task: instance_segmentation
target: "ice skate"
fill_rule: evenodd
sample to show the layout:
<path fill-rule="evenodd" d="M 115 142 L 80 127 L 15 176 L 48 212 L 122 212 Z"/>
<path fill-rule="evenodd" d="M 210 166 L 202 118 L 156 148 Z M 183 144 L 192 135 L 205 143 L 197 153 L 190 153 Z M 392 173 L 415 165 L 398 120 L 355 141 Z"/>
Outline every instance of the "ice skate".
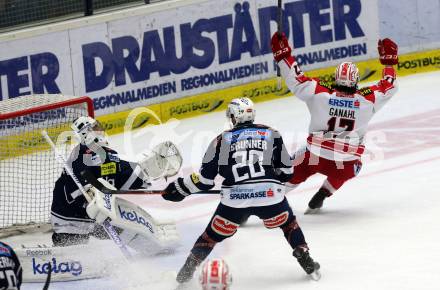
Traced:
<path fill-rule="evenodd" d="M 196 269 L 199 265 L 200 264 L 198 260 L 191 254 L 187 259 L 182 267 L 178 273 L 176 279 L 177 282 L 183 285 L 187 282 L 189 282 L 192 278 Z"/>
<path fill-rule="evenodd" d="M 293 255 L 297 260 L 300 265 L 304 270 L 313 280 L 318 281 L 321 277 L 321 275 L 319 271 L 320 267 L 320 264 L 316 262 L 311 258 L 307 249 L 302 247 L 298 247 L 293 251 Z"/>
<path fill-rule="evenodd" d="M 328 193 L 326 190 L 322 189 L 320 189 L 312 198 L 309 202 L 308 207 L 304 214 L 314 214 L 318 212 L 320 212 L 319 211 L 323 205 L 324 199 L 328 197 Z"/>

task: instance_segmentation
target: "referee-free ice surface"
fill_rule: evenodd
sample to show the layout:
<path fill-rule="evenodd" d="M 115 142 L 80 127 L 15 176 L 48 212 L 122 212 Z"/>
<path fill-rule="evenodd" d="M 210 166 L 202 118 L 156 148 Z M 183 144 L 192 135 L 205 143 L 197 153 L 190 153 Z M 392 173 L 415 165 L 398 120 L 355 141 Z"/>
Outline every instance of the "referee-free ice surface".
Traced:
<path fill-rule="evenodd" d="M 440 248 L 439 244 L 440 234 L 440 97 L 438 91 L 440 72 L 409 76 L 399 79 L 399 93 L 373 118 L 366 138 L 368 153 L 363 157 L 364 165 L 358 177 L 348 182 L 333 196 L 325 201 L 323 210 L 318 215 L 303 215 L 308 202 L 325 178 L 317 174 L 286 195 L 305 234 L 313 258 L 321 264 L 322 279 L 318 282 L 310 281 L 292 256 L 290 248 L 279 229 L 268 230 L 254 217 L 232 237 L 217 245 L 210 257 L 223 257 L 229 265 L 233 276 L 232 289 L 273 290 L 300 289 L 323 289 L 327 290 L 354 289 L 440 289 Z M 143 197 L 130 195 L 125 198 L 139 204 L 156 217 L 176 220 L 183 244 L 171 255 L 148 258 L 127 265 L 121 260 L 108 277 L 71 282 L 52 283 L 49 289 L 174 289 L 173 272 L 178 271 L 197 237 L 202 233 L 219 201 L 218 196 L 199 196 L 189 196 L 181 203 L 166 202 L 158 196 Z M 208 143 L 227 126 L 224 112 L 217 112 L 198 117 L 147 128 L 129 134 L 110 137 L 110 145 L 128 158 L 136 159 L 136 155 L 161 141 L 170 140 L 177 144 L 184 158 L 182 176 L 198 169 Z M 272 126 L 280 131 L 291 153 L 304 144 L 310 115 L 304 103 L 293 96 L 282 99 L 256 104 L 257 115 L 256 122 Z M 43 284 L 24 284 L 22 289 L 41 289 Z M 155 183 L 154 188 L 163 188 L 166 183 Z M 13 242 L 23 242 L 26 237 L 14 238 Z M 192 288 L 200 289 L 194 278 Z M 93 256 L 93 245 L 89 253 Z"/>

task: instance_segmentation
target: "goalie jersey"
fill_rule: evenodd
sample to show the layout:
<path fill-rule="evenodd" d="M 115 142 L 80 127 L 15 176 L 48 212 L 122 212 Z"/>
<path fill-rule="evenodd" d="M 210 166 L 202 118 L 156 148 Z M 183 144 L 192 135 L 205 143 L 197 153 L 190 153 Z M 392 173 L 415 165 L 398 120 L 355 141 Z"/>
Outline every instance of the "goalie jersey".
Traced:
<path fill-rule="evenodd" d="M 4 243 L 0 242 L 0 290 L 11 290 L 20 289 L 22 281 L 22 268 L 19 261 L 17 256 L 13 250 L 10 246 Z"/>
<path fill-rule="evenodd" d="M 80 144 L 73 149 L 68 160 L 68 164 L 72 167 L 74 173 L 83 185 L 87 184 L 80 174 L 84 170 L 90 171 L 97 178 L 103 178 L 118 189 L 137 189 L 146 187 L 150 184 L 145 183 L 143 172 L 137 164 L 120 159 L 117 152 L 107 147 L 101 147 L 96 153 L 84 145 Z M 56 182 L 53 193 L 53 200 L 51 210 L 52 217 L 51 220 L 55 232 L 65 232 L 79 234 L 85 234 L 88 230 L 87 224 L 92 226 L 94 221 L 89 218 L 86 212 L 87 201 L 73 180 L 64 169 L 61 175 Z M 68 223 L 76 226 L 67 228 Z M 82 222 L 85 226 L 79 226 Z"/>
<path fill-rule="evenodd" d="M 279 132 L 267 126 L 248 123 L 244 123 L 224 132 L 211 142 L 203 160 L 199 174 L 194 173 L 183 180 L 180 186 L 184 186 L 191 193 L 203 190 L 208 190 L 214 187 L 214 178 L 218 175 L 224 178 L 222 185 L 222 195 L 221 202 L 228 206 L 239 208 L 254 206 L 264 206 L 278 203 L 282 201 L 285 193 L 284 184 L 293 174 L 292 162 Z"/>

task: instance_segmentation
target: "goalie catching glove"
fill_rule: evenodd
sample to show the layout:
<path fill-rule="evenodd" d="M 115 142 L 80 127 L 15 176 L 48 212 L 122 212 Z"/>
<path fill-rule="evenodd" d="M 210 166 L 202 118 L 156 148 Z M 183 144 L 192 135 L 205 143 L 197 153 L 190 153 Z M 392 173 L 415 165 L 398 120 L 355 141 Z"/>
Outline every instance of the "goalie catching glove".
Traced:
<path fill-rule="evenodd" d="M 156 145 L 150 152 L 142 154 L 145 156 L 138 163 L 140 167 L 144 172 L 150 179 L 155 180 L 163 177 L 167 178 L 176 174 L 177 174 L 181 167 L 182 163 L 182 158 L 179 151 L 175 145 L 171 141 L 167 141 Z"/>

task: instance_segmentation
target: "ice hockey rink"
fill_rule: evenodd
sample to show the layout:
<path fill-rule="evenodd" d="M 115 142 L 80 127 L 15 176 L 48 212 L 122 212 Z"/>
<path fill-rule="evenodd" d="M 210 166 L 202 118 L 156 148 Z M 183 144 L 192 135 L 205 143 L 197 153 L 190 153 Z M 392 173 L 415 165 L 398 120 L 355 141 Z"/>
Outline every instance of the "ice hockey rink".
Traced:
<path fill-rule="evenodd" d="M 304 289 L 338 290 L 343 289 L 440 289 L 440 248 L 439 244 L 440 234 L 440 97 L 438 91 L 440 72 L 411 75 L 399 79 L 399 93 L 373 118 L 367 138 L 368 153 L 364 156 L 364 165 L 359 176 L 346 184 L 332 197 L 326 200 L 322 212 L 316 215 L 303 215 L 307 203 L 323 181 L 323 176 L 315 176 L 286 195 L 305 234 L 313 258 L 321 264 L 322 279 L 317 282 L 310 280 L 292 256 L 290 248 L 279 229 L 267 230 L 258 219 L 253 218 L 231 238 L 218 245 L 209 257 L 222 257 L 229 264 L 233 278 L 232 289 L 269 289 L 273 290 Z M 173 272 L 178 271 L 194 242 L 203 231 L 219 201 L 219 196 L 189 196 L 181 203 L 169 203 L 158 196 L 149 197 L 129 196 L 127 198 L 141 205 L 154 216 L 175 219 L 181 236 L 181 246 L 172 254 L 149 258 L 129 264 L 116 256 L 114 266 L 107 277 L 69 282 L 53 282 L 48 289 L 175 289 Z M 222 131 L 226 124 L 224 112 L 215 112 L 203 116 L 143 129 L 130 134 L 110 137 L 110 145 L 131 159 L 153 143 L 169 139 L 177 144 L 184 158 L 182 175 L 197 170 L 209 141 Z M 257 114 L 256 122 L 270 125 L 281 132 L 291 153 L 304 143 L 309 119 L 306 105 L 294 96 L 256 104 Z M 42 284 L 23 284 L 22 289 L 42 289 Z M 23 241 L 23 236 L 7 240 L 14 245 Z M 199 289 L 198 282 L 194 279 L 189 289 Z M 115 246 L 107 255 L 116 255 L 118 250 Z M 161 188 L 165 183 L 158 183 L 154 187 Z M 94 254 L 92 241 L 90 255 Z"/>

